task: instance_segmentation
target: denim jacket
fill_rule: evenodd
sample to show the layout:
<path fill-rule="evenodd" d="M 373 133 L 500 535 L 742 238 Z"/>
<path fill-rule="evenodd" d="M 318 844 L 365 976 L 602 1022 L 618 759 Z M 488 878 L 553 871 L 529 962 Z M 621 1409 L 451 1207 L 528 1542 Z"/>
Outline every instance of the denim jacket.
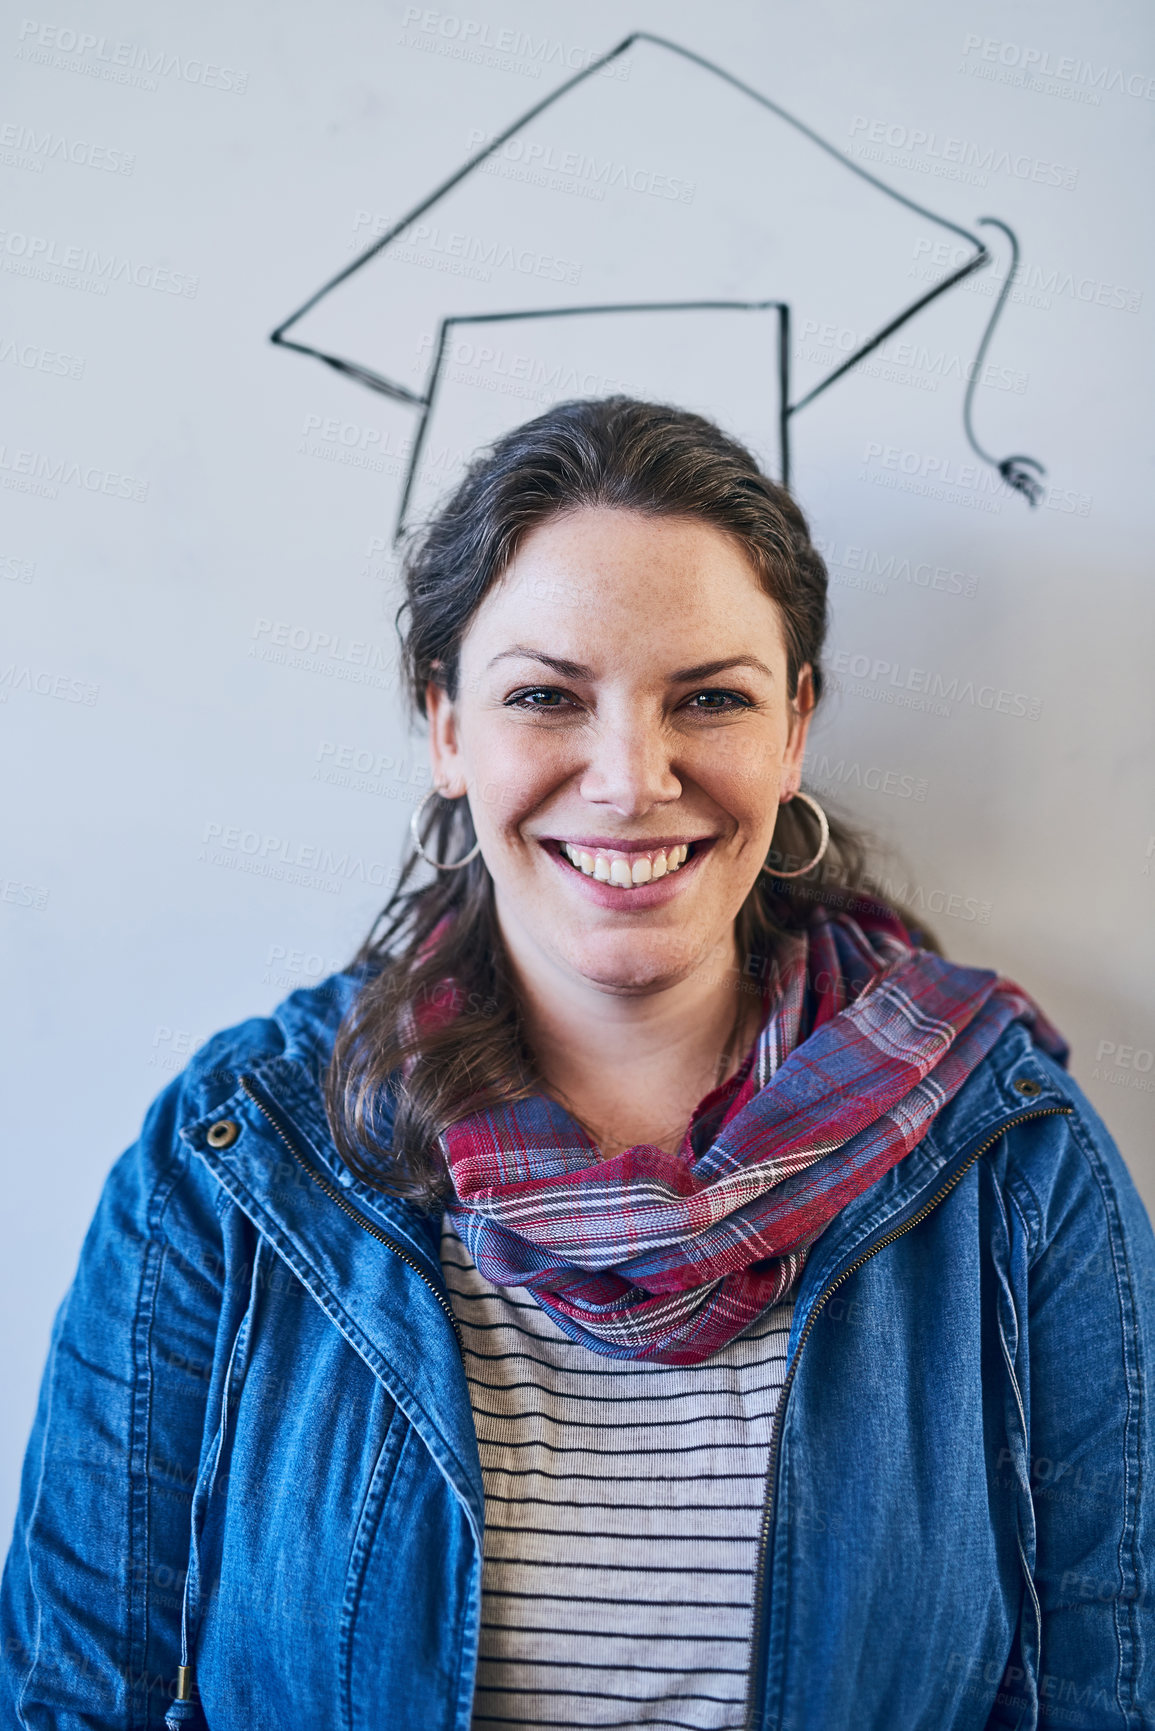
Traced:
<path fill-rule="evenodd" d="M 438 1255 L 439 1220 L 353 1180 L 330 1141 L 318 1084 L 355 980 L 343 974 L 212 1040 L 152 1104 L 140 1139 L 113 1167 L 55 1325 L 3 1587 L 2 1725 L 90 1731 L 183 1722 L 217 1731 L 468 1731 L 478 1645 L 484 1494 L 468 1389 Z M 756 1731 L 973 1731 L 998 1728 L 1133 1731 L 1155 1727 L 1153 1439 L 1148 1384 L 1155 1348 L 1155 1242 L 1141 1202 L 1105 1127 L 1072 1079 L 1012 1024 L 913 1151 L 831 1222 L 811 1249 L 798 1292 L 767 1484 L 747 1722 Z"/>

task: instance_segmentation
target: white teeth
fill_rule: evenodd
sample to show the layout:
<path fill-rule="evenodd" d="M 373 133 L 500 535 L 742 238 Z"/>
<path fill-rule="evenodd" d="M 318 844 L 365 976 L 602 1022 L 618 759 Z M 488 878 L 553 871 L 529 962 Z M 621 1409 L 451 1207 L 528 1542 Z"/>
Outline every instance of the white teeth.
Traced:
<path fill-rule="evenodd" d="M 651 854 L 637 855 L 594 853 L 566 842 L 561 844 L 563 853 L 582 874 L 621 888 L 630 887 L 656 880 L 679 869 L 688 856 L 688 844 L 679 844 L 666 850 L 658 849 Z"/>

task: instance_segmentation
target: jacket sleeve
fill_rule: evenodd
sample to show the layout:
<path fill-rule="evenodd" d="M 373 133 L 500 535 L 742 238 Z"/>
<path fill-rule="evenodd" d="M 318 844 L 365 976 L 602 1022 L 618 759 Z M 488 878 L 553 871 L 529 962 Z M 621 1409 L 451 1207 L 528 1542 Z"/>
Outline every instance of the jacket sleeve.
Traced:
<path fill-rule="evenodd" d="M 73 1283 L 58 1311 L 24 1468 L 14 1535 L 0 1590 L 0 1723 L 56 1731 L 161 1726 L 175 1689 L 182 1593 L 189 1554 L 190 1506 L 205 1448 L 206 1415 L 219 1356 L 224 1299 L 241 1246 L 230 1242 L 240 1229 L 218 1205 L 214 1182 L 179 1138 L 179 1127 L 232 1090 L 219 1068 L 199 1083 L 178 1076 L 150 1108 L 140 1139 L 113 1166 L 85 1240 Z"/>
<path fill-rule="evenodd" d="M 1033 1573 L 1041 1617 L 1039 1727 L 1065 1727 L 1069 1731 L 1151 1731 L 1155 1726 L 1155 1450 L 1151 1409 L 1155 1314 L 1155 1239 L 1142 1200 L 1101 1118 L 1066 1074 L 1061 1085 L 1077 1106 L 1070 1118 L 1049 1119 L 1050 1168 L 1046 1180 L 1019 1191 L 1033 1240 L 1027 1276 L 1031 1495 L 1035 1513 L 1036 1552 Z"/>

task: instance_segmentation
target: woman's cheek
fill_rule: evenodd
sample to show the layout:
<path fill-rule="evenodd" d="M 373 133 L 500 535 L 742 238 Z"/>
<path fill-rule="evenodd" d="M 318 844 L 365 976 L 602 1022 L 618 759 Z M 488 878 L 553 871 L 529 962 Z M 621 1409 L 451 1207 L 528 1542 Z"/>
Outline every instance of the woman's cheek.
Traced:
<path fill-rule="evenodd" d="M 766 804 L 768 793 L 776 791 L 783 760 L 783 744 L 773 735 L 750 736 L 735 729 L 707 743 L 709 748 L 701 750 L 695 757 L 693 771 L 697 780 L 721 803 L 731 800 L 742 806 L 752 805 L 761 810 Z"/>
<path fill-rule="evenodd" d="M 480 820 L 490 829 L 508 828 L 529 816 L 566 775 L 555 742 L 527 738 L 528 730 L 521 730 L 511 739 L 503 730 L 493 729 L 491 736 L 481 741 L 482 749 L 475 754 L 470 789 L 471 804 L 481 807 Z"/>

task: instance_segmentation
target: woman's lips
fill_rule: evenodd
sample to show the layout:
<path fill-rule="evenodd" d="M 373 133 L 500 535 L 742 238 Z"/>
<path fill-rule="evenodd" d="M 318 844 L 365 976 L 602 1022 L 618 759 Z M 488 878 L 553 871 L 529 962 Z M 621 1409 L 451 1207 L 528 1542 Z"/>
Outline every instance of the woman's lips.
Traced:
<path fill-rule="evenodd" d="M 563 841 L 556 838 L 543 838 L 543 847 L 571 878 L 576 878 L 601 906 L 619 905 L 640 908 L 661 904 L 677 893 L 682 879 L 693 872 L 716 838 L 704 837 L 679 841 L 665 840 L 661 843 L 629 843 L 613 846 L 592 841 Z"/>

